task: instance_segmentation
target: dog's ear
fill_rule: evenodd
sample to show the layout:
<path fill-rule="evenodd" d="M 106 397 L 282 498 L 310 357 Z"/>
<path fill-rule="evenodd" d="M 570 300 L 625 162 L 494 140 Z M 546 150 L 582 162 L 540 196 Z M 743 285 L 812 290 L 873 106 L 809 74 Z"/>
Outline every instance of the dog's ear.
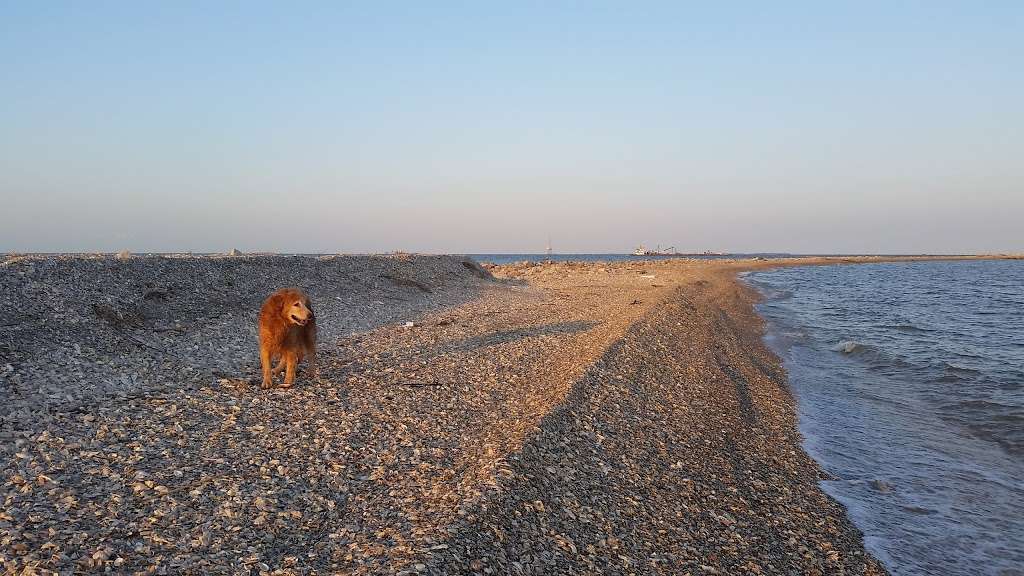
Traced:
<path fill-rule="evenodd" d="M 268 305 L 276 307 L 282 310 L 284 309 L 284 298 L 279 292 L 275 292 L 270 298 Z"/>

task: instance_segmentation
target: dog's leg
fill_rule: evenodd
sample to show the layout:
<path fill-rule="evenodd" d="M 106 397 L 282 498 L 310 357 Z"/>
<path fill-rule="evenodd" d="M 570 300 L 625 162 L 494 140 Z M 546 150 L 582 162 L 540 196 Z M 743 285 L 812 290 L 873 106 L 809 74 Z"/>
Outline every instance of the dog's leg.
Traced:
<path fill-rule="evenodd" d="M 308 357 L 308 369 L 310 378 L 316 378 L 319 376 L 317 368 L 317 359 L 316 352 L 315 348 L 309 350 Z"/>
<path fill-rule="evenodd" d="M 285 370 L 286 363 L 284 358 L 282 357 L 272 371 L 272 376 L 275 376 Z"/>
<path fill-rule="evenodd" d="M 260 351 L 260 356 L 262 371 L 262 376 L 263 378 L 261 386 L 262 389 L 268 389 L 272 387 L 271 360 L 269 348 L 261 346 Z"/>
<path fill-rule="evenodd" d="M 310 378 L 315 379 L 319 377 L 317 366 L 317 352 L 316 347 L 317 335 L 316 322 L 314 318 L 311 322 L 304 334 L 304 347 L 305 351 L 308 356 L 308 370 Z"/>
<path fill-rule="evenodd" d="M 286 357 L 286 369 L 285 380 L 283 386 L 284 388 L 288 388 L 292 386 L 294 382 L 296 373 L 297 357 L 293 354 L 288 354 Z"/>

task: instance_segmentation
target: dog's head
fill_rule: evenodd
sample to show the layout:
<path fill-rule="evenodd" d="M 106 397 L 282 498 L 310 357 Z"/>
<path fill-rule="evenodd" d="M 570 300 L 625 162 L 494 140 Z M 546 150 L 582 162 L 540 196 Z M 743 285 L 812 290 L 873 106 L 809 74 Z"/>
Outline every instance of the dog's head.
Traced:
<path fill-rule="evenodd" d="M 283 305 L 283 315 L 288 323 L 299 326 L 304 326 L 315 318 L 309 298 L 303 292 L 296 290 L 289 290 L 284 294 Z"/>

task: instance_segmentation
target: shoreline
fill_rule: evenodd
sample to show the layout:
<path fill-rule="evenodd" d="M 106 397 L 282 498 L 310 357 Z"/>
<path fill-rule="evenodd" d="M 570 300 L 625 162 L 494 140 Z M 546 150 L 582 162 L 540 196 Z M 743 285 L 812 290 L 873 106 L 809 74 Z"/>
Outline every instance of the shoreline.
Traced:
<path fill-rule="evenodd" d="M 0 451 L 0 484 L 7 511 L 0 521 L 0 564 L 6 569 L 226 572 L 247 568 L 276 573 L 562 573 L 587 570 L 620 573 L 817 573 L 884 574 L 839 505 L 816 486 L 823 472 L 801 449 L 793 401 L 780 363 L 761 340 L 765 324 L 753 309 L 757 291 L 736 279 L 737 272 L 782 266 L 986 257 L 812 258 L 755 261 L 679 260 L 486 266 L 496 277 L 453 256 L 130 258 L 18 257 L 0 265 L 4 293 L 41 301 L 35 312 L 9 296 L 0 302 L 4 449 Z M 261 392 L 249 381 L 254 373 L 253 317 L 269 280 L 309 285 L 322 326 L 320 379 L 300 377 L 295 389 Z"/>
<path fill-rule="evenodd" d="M 1003 292 L 1009 301 L 1019 300 L 1018 262 L 988 262 L 815 270 L 808 268 L 751 273 L 742 278 L 766 294 L 757 308 L 769 327 L 765 342 L 785 361 L 789 383 L 799 401 L 799 423 L 806 451 L 834 476 L 821 483 L 823 490 L 848 507 L 848 516 L 866 533 L 866 547 L 894 573 L 998 574 L 1019 566 L 1020 527 L 1012 521 L 1022 495 L 1015 481 L 1022 471 L 1012 456 L 1019 451 L 1018 428 L 1003 423 L 1019 417 L 1020 396 L 998 394 L 1008 382 L 999 366 L 1014 366 L 1013 326 L 1020 323 L 1015 309 L 999 308 Z M 997 319 L 981 331 L 975 329 L 976 314 Z M 1005 418 L 990 410 L 969 411 L 973 404 L 1006 410 Z M 990 355 L 1006 353 L 1009 359 L 998 363 Z"/>

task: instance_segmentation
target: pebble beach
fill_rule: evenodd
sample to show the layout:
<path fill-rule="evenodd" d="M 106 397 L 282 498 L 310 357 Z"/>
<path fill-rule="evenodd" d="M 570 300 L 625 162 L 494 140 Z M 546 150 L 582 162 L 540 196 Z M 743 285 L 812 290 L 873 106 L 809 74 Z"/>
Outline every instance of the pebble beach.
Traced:
<path fill-rule="evenodd" d="M 0 571 L 18 574 L 885 574 L 840 506 L 817 487 L 825 473 L 802 451 L 792 396 L 778 360 L 762 343 L 763 323 L 752 308 L 759 295 L 735 277 L 743 270 L 780 265 L 876 261 L 871 258 L 780 260 L 679 260 L 482 266 L 465 257 L 394 254 L 385 256 L 6 256 L 0 269 Z M 294 388 L 259 390 L 255 316 L 264 297 L 283 286 L 300 286 L 311 296 L 319 327 L 320 373 L 313 379 L 301 368 Z"/>

